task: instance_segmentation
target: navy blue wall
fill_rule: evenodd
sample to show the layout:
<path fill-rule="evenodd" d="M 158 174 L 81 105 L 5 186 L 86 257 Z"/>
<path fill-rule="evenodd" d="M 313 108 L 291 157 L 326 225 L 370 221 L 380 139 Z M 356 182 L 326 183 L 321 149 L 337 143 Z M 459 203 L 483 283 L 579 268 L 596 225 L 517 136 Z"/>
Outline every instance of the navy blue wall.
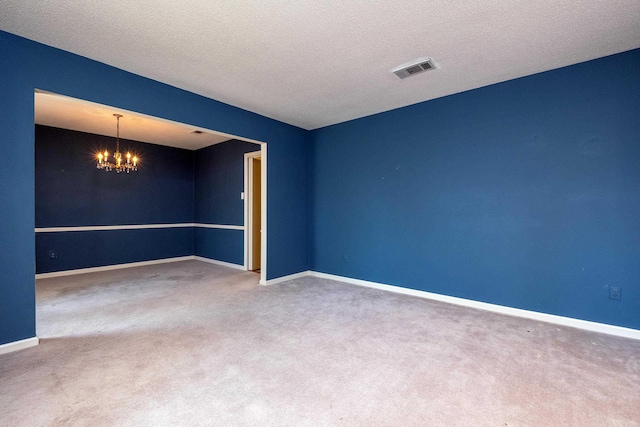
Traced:
<path fill-rule="evenodd" d="M 242 230 L 204 228 L 196 227 L 194 230 L 194 251 L 195 255 L 215 260 L 227 262 L 239 265 L 244 265 L 244 235 Z"/>
<path fill-rule="evenodd" d="M 193 151 L 126 140 L 121 140 L 121 150 L 137 153 L 142 159 L 138 172 L 130 174 L 119 174 L 96 169 L 95 153 L 107 149 L 113 153 L 115 138 L 80 132 L 36 125 L 35 134 L 36 187 L 35 206 L 36 227 L 193 223 Z M 45 233 L 36 233 L 36 272 L 41 273 L 191 255 L 193 254 L 193 229 L 163 229 Z M 58 255 L 55 259 L 48 256 L 52 251 Z"/>
<path fill-rule="evenodd" d="M 640 50 L 628 52 L 495 85 L 324 128 L 314 132 L 311 259 L 313 270 L 481 301 L 640 329 L 640 96 Z M 609 285 L 622 287 L 622 301 L 609 300 Z"/>
<path fill-rule="evenodd" d="M 195 151 L 194 166 L 195 223 L 234 225 L 243 225 L 244 217 L 244 202 L 240 196 L 244 189 L 244 154 L 248 152 L 260 151 L 260 145 L 236 140 L 231 140 Z"/>
<path fill-rule="evenodd" d="M 194 161 L 195 223 L 233 225 L 244 225 L 244 202 L 240 196 L 244 189 L 244 153 L 260 151 L 260 145 L 236 140 L 232 140 L 195 151 Z M 244 263 L 244 234 L 242 230 L 195 228 L 195 255 L 241 265 Z"/>
<path fill-rule="evenodd" d="M 108 172 L 96 168 L 95 154 L 99 149 L 113 151 L 116 138 L 37 125 L 35 136 L 36 181 L 35 214 L 36 227 L 84 226 L 136 224 L 192 223 L 194 215 L 193 192 L 193 151 L 126 140 L 121 140 L 122 151 L 130 150 L 140 155 L 141 161 L 138 172 L 132 174 Z"/>
<path fill-rule="evenodd" d="M 35 192 L 33 95 L 35 88 L 193 125 L 268 143 L 268 250 L 267 279 L 273 278 L 309 269 L 307 245 L 309 184 L 307 170 L 310 136 L 309 132 L 232 106 L 114 68 L 101 63 L 24 39 L 4 32 L 0 32 L 0 114 L 0 147 L 4 156 L 10 160 L 0 170 L 0 267 L 0 344 L 35 336 L 34 252 Z"/>
<path fill-rule="evenodd" d="M 194 232 L 193 227 L 179 228 L 116 230 L 97 231 L 40 233 L 36 233 L 36 259 L 37 273 L 43 273 L 153 260 L 193 255 L 194 241 Z M 57 258 L 51 260 L 48 253 L 53 250 L 57 253 Z"/>

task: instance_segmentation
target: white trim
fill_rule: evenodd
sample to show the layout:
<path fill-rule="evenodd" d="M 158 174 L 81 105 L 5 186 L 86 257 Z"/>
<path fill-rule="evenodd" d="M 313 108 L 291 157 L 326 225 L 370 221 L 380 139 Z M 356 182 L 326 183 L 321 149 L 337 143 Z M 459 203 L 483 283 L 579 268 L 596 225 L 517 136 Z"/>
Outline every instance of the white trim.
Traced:
<path fill-rule="evenodd" d="M 214 264 L 232 268 L 241 270 L 245 271 L 245 266 L 243 265 L 236 264 L 217 260 L 204 257 L 196 256 L 194 256 L 193 259 L 199 261 Z"/>
<path fill-rule="evenodd" d="M 244 230 L 244 226 L 240 225 L 208 224 L 202 223 L 176 223 L 172 224 L 137 224 L 123 225 L 101 226 L 80 226 L 58 227 L 51 227 L 35 228 L 36 233 L 69 232 L 98 231 L 123 230 L 142 229 L 178 228 L 192 227 L 209 228 L 239 230 Z"/>
<path fill-rule="evenodd" d="M 640 340 L 640 330 L 561 316 L 493 304 L 417 290 L 391 285 L 367 281 L 324 273 L 312 271 L 308 274 L 314 277 L 329 279 L 366 287 L 448 303 L 492 312 L 570 327 L 632 339 Z"/>
<path fill-rule="evenodd" d="M 242 225 L 229 225 L 213 224 L 196 223 L 192 224 L 196 227 L 203 228 L 220 229 L 239 230 L 243 230 L 246 228 Z"/>
<path fill-rule="evenodd" d="M 267 279 L 267 209 L 267 164 L 268 166 L 267 157 L 267 144 L 262 142 L 261 147 L 261 226 L 261 262 L 260 283 L 266 283 Z"/>
<path fill-rule="evenodd" d="M 268 280 L 264 282 L 261 279 L 260 284 L 265 285 L 271 285 L 281 283 L 287 281 L 296 279 L 313 275 L 313 272 L 309 271 L 302 271 L 304 272 L 295 273 L 290 275 L 278 277 L 278 278 Z"/>
<path fill-rule="evenodd" d="M 260 143 L 261 173 L 261 255 L 260 278 L 260 284 L 267 283 L 267 223 L 267 186 L 267 168 L 268 164 L 267 159 L 267 143 Z M 245 156 L 245 173 L 244 180 L 245 184 L 244 189 L 245 194 L 244 213 L 244 223 L 246 227 L 248 222 L 247 199 L 247 159 Z M 246 270 L 248 267 L 248 236 L 245 228 L 244 243 L 244 264 Z"/>
<path fill-rule="evenodd" d="M 236 269 L 245 270 L 245 267 L 242 265 L 221 261 L 203 257 L 191 255 L 192 256 L 187 256 L 154 260 L 138 262 L 118 264 L 105 266 L 69 270 L 47 273 L 35 274 L 36 279 L 42 279 L 67 276 L 81 274 L 114 270 L 128 268 L 175 262 L 192 260 L 196 260 L 228 267 Z"/>
<path fill-rule="evenodd" d="M 39 338 L 35 337 L 25 339 L 11 342 L 0 345 L 0 355 L 9 353 L 39 345 Z"/>
<path fill-rule="evenodd" d="M 35 274 L 36 279 L 41 279 L 66 276 L 72 275 L 89 273 L 107 271 L 126 268 L 136 267 L 182 261 L 193 260 L 196 258 L 192 255 L 188 256 L 161 259 L 137 262 L 119 264 L 103 266 L 78 269 L 61 271 L 48 273 Z"/>
<path fill-rule="evenodd" d="M 243 162 L 243 217 L 243 224 L 245 225 L 245 229 L 243 235 L 243 244 L 244 252 L 243 261 L 245 270 L 248 270 L 249 261 L 248 236 L 249 232 L 248 219 L 249 214 L 248 211 L 248 191 L 249 187 L 248 180 L 249 171 L 247 154 L 245 152 Z"/>

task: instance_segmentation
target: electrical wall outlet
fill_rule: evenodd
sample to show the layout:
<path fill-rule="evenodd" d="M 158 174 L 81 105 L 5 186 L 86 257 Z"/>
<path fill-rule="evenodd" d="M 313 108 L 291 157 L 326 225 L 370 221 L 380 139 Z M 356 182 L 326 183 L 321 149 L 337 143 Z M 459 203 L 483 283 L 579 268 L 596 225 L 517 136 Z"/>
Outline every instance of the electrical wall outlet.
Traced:
<path fill-rule="evenodd" d="M 49 251 L 49 258 L 52 259 L 57 259 L 57 253 L 54 251 Z"/>
<path fill-rule="evenodd" d="M 616 300 L 621 300 L 621 288 L 619 287 L 609 287 L 609 299 Z"/>

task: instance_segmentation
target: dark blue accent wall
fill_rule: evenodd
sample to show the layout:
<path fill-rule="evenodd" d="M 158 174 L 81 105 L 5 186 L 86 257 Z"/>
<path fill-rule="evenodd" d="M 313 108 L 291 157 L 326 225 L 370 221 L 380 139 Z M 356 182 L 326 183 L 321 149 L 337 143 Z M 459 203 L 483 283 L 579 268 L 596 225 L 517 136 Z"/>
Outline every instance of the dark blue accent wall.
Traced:
<path fill-rule="evenodd" d="M 194 188 L 195 222 L 206 224 L 235 225 L 244 225 L 244 202 L 240 196 L 244 189 L 244 153 L 260 151 L 260 145 L 237 140 L 232 140 L 213 145 L 196 151 L 194 157 Z M 244 232 L 241 230 L 196 228 L 194 232 L 194 255 L 241 265 L 244 263 Z"/>
<path fill-rule="evenodd" d="M 35 132 L 36 180 L 35 215 L 36 227 L 85 226 L 108 225 L 187 223 L 193 222 L 193 151 L 126 140 L 121 140 L 121 150 L 138 153 L 141 158 L 140 169 L 132 174 L 108 172 L 96 168 L 95 153 L 100 149 L 114 152 L 115 138 L 37 125 Z"/>
<path fill-rule="evenodd" d="M 314 132 L 311 247 L 312 270 L 492 303 L 639 329 L 640 321 L 640 50 L 636 50 L 483 88 L 320 129 Z M 622 301 L 608 299 L 609 286 L 622 287 Z"/>
<path fill-rule="evenodd" d="M 114 68 L 104 64 L 0 31 L 0 117 L 0 147 L 4 156 L 11 159 L 0 170 L 0 282 L 0 344 L 35 336 L 35 295 L 34 286 L 35 264 L 35 183 L 33 95 L 35 88 L 116 107 L 268 143 L 268 248 L 267 279 L 308 270 L 308 182 L 307 167 L 310 138 L 309 132 L 229 105 Z"/>
<path fill-rule="evenodd" d="M 35 125 L 35 219 L 37 227 L 191 223 L 193 219 L 193 151 L 126 140 L 121 140 L 121 150 L 138 154 L 142 160 L 138 171 L 132 174 L 108 172 L 96 168 L 95 152 L 107 150 L 113 152 L 115 138 L 87 133 Z M 36 233 L 36 273 L 43 273 L 193 255 L 193 232 L 192 228 L 172 229 L 165 229 Z"/>
<path fill-rule="evenodd" d="M 193 227 L 177 228 L 145 229 L 44 233 L 36 233 L 36 255 L 37 273 L 43 273 L 136 262 L 154 260 L 193 255 L 194 232 Z M 56 252 L 57 257 L 52 259 L 48 255 L 52 250 Z"/>
<path fill-rule="evenodd" d="M 222 229 L 204 228 L 196 227 L 194 231 L 194 255 L 211 259 L 240 265 L 244 265 L 244 235 L 242 230 Z"/>
<path fill-rule="evenodd" d="M 244 154 L 248 152 L 260 151 L 260 145 L 236 140 L 231 140 L 195 151 L 194 178 L 195 210 L 195 223 L 233 225 L 243 225 L 244 219 L 244 202 L 240 196 L 244 189 Z"/>

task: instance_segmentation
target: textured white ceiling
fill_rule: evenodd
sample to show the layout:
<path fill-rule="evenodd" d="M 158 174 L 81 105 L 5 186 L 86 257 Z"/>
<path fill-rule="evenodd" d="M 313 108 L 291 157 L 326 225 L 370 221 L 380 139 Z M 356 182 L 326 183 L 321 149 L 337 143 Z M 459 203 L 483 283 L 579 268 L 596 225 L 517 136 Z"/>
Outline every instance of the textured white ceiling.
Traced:
<path fill-rule="evenodd" d="M 0 29 L 97 60 L 172 85 L 308 129 L 312 129 L 526 75 L 640 47 L 640 0 L 439 0 L 369 1 L 247 0 L 223 1 L 199 0 L 112 0 L 107 2 L 67 0 L 0 0 Z M 388 71 L 399 65 L 420 57 L 432 57 L 440 68 L 402 81 Z"/>
<path fill-rule="evenodd" d="M 229 140 L 232 136 L 197 127 L 153 117 L 117 108 L 55 94 L 36 92 L 34 104 L 35 123 L 38 124 L 108 136 L 116 137 L 116 128 L 117 122 L 113 114 L 117 113 L 123 115 L 120 120 L 120 138 L 194 150 Z M 203 134 L 192 134 L 193 130 L 201 130 Z"/>

